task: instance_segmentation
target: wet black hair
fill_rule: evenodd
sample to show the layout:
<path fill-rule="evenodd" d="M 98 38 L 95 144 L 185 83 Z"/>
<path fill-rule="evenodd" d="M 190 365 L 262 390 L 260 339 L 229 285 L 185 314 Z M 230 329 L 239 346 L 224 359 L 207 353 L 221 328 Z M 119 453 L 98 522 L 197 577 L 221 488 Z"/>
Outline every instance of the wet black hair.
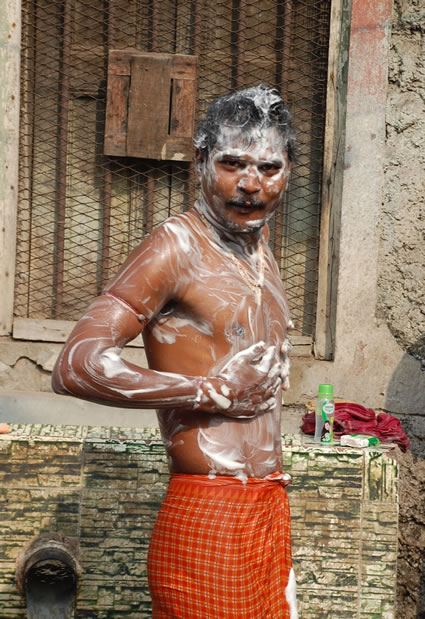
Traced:
<path fill-rule="evenodd" d="M 295 157 L 295 134 L 292 128 L 292 119 L 289 109 L 276 89 L 260 84 L 260 85 L 232 93 L 213 100 L 208 107 L 205 118 L 199 122 L 198 128 L 193 142 L 206 160 L 217 142 L 221 127 L 225 126 L 239 128 L 242 133 L 248 132 L 253 128 L 264 128 L 275 127 L 283 138 L 283 143 L 288 155 L 289 161 L 293 161 Z"/>

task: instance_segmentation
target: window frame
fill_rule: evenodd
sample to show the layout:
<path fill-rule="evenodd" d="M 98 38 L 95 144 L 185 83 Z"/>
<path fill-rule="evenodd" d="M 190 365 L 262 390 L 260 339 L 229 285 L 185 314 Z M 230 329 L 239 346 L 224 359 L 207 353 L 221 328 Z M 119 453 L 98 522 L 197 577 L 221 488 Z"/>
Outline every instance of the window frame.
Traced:
<path fill-rule="evenodd" d="M 346 93 L 351 14 L 351 0 L 332 0 L 329 47 L 322 190 L 319 249 L 318 293 L 316 312 L 316 323 L 314 336 L 292 336 L 293 356 L 332 360 L 334 352 L 335 339 L 340 210 L 342 195 L 342 182 Z M 4 291 L 3 302 L 0 307 L 0 335 L 11 335 L 13 339 L 22 340 L 60 343 L 65 341 L 76 322 L 48 319 L 14 318 L 14 275 L 15 271 L 19 130 L 19 84 L 21 1 L 15 0 L 4 8 L 7 23 L 19 25 L 13 30 L 13 38 L 4 40 L 8 50 L 6 65 L 3 69 L 6 75 L 7 95 L 0 104 L 5 120 L 0 135 L 0 141 L 7 143 L 6 156 L 8 164 L 4 176 L 4 190 L 0 205 L 1 234 L 3 238 L 2 268 L 0 272 L 0 289 Z M 144 346 L 140 337 L 130 344 L 139 347 Z"/>

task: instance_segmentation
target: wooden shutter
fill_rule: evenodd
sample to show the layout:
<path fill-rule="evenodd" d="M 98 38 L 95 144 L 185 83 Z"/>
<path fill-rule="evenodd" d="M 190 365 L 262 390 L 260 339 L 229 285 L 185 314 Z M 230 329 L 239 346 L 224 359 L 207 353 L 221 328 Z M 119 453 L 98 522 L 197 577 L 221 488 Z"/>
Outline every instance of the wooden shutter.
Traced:
<path fill-rule="evenodd" d="M 108 155 L 134 157 L 161 160 L 192 161 L 192 140 L 196 91 L 197 57 L 192 55 L 148 53 L 130 49 L 125 50 L 111 50 L 109 54 L 107 96 L 104 144 L 104 153 Z"/>

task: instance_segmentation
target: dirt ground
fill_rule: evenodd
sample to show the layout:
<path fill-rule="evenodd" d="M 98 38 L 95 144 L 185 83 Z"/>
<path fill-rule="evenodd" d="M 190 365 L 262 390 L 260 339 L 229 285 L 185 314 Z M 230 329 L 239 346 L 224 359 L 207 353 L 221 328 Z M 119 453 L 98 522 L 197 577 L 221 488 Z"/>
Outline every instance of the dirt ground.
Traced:
<path fill-rule="evenodd" d="M 406 454 L 399 454 L 400 470 L 400 478 L 399 491 L 400 495 L 399 518 L 399 541 L 397 585 L 397 619 L 425 619 L 425 459 L 417 456 L 410 451 Z"/>

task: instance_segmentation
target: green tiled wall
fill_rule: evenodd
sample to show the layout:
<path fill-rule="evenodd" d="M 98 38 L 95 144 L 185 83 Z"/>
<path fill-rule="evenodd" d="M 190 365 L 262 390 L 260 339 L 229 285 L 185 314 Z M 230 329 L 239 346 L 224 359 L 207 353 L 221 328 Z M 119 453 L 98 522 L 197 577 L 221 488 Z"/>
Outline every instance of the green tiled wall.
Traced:
<path fill-rule="evenodd" d="M 0 516 L 1 526 L 0 567 L 0 618 L 25 617 L 25 604 L 15 585 L 15 564 L 18 554 L 33 537 L 41 533 L 56 532 L 79 540 L 82 573 L 75 614 L 77 619 L 130 617 L 137 618 L 150 617 L 150 602 L 146 579 L 146 553 L 155 516 L 166 488 L 168 476 L 165 454 L 157 431 L 119 428 L 90 428 L 67 426 L 24 426 L 14 425 L 9 435 L 0 436 Z M 283 438 L 284 467 L 293 476 L 288 491 L 291 507 L 294 568 L 297 576 L 300 619 L 341 618 L 394 618 L 398 510 L 397 499 L 397 463 L 386 450 L 359 450 L 337 447 L 319 447 L 303 441 L 301 437 L 287 436 Z"/>

